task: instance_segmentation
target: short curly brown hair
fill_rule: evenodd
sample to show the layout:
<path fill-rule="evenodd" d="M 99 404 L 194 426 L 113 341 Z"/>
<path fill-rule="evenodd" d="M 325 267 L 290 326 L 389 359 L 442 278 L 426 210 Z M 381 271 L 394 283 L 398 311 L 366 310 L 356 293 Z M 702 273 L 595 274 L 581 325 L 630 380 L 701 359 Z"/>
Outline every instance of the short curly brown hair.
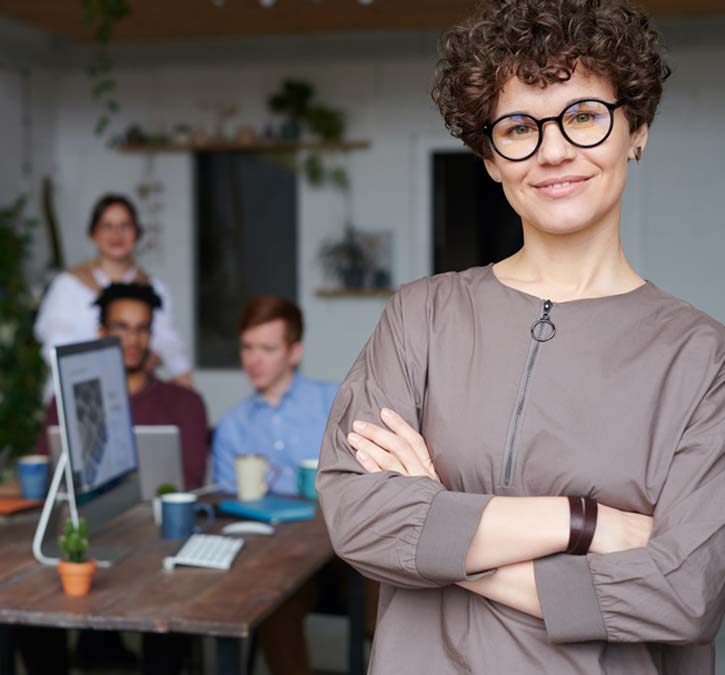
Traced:
<path fill-rule="evenodd" d="M 438 63 L 432 95 L 445 120 L 446 127 L 480 157 L 492 158 L 492 149 L 481 128 L 488 123 L 498 95 L 506 81 L 515 75 L 525 83 L 543 86 L 568 79 L 579 63 L 590 72 L 608 78 L 615 90 L 618 100 L 626 101 L 625 110 L 632 131 L 652 122 L 662 94 L 663 83 L 670 73 L 658 35 L 647 16 L 626 0 L 483 0 L 472 17 L 444 33 L 440 44 L 441 58 Z"/>

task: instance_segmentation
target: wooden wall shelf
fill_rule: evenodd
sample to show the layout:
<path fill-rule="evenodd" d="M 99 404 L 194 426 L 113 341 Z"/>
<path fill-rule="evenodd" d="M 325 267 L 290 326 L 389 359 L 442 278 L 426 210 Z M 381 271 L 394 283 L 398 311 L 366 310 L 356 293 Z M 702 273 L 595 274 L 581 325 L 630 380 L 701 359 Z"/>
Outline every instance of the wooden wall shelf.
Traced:
<path fill-rule="evenodd" d="M 316 293 L 317 296 L 323 298 L 386 298 L 392 296 L 395 290 L 390 288 L 383 288 L 381 289 L 319 289 Z"/>
<path fill-rule="evenodd" d="M 371 144 L 369 140 L 354 140 L 335 142 L 311 141 L 268 141 L 260 140 L 252 143 L 220 142 L 210 142 L 202 144 L 160 144 L 154 143 L 120 144 L 115 147 L 120 151 L 126 153 L 194 152 L 226 152 L 230 151 L 256 153 L 262 153 L 273 152 L 286 153 L 304 150 L 335 151 L 347 151 L 367 149 Z"/>

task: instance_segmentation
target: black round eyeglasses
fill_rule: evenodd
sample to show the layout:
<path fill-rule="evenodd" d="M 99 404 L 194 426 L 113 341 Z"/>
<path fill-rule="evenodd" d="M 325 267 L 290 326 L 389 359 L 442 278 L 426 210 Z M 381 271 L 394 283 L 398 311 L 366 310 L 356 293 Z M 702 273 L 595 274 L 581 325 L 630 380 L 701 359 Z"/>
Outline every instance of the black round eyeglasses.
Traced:
<path fill-rule="evenodd" d="M 594 147 L 604 142 L 610 135 L 614 122 L 614 111 L 624 105 L 624 101 L 611 103 L 597 99 L 580 99 L 568 105 L 558 116 L 539 119 L 525 113 L 512 113 L 500 117 L 491 124 L 483 127 L 484 133 L 489 137 L 496 152 L 501 156 L 511 161 L 523 161 L 535 154 L 541 145 L 543 137 L 543 127 L 548 122 L 556 122 L 563 136 L 574 146 L 585 148 Z"/>

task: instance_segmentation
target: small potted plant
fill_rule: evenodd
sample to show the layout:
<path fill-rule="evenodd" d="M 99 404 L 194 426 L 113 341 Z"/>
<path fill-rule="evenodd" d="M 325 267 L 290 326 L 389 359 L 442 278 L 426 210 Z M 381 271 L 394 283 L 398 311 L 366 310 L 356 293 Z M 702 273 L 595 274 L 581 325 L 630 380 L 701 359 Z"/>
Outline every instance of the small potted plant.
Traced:
<path fill-rule="evenodd" d="M 328 274 L 337 278 L 345 289 L 359 289 L 365 286 L 366 277 L 371 267 L 371 262 L 364 248 L 359 242 L 354 229 L 348 225 L 342 238 L 338 240 L 324 243 L 319 254 L 323 267 Z"/>
<path fill-rule="evenodd" d="M 154 521 L 157 526 L 161 525 L 162 514 L 161 503 L 161 499 L 164 494 L 168 494 L 178 492 L 177 486 L 169 483 L 159 485 L 156 491 L 156 495 L 152 503 Z"/>
<path fill-rule="evenodd" d="M 59 561 L 58 568 L 64 592 L 70 596 L 83 596 L 88 594 L 96 568 L 96 561 L 92 559 L 87 560 L 88 542 L 88 530 L 85 519 L 80 519 L 76 527 L 70 518 L 65 524 L 64 533 L 59 538 L 59 546 L 66 559 Z"/>
<path fill-rule="evenodd" d="M 281 135 L 286 140 L 298 140 L 308 113 L 310 101 L 314 95 L 314 88 L 305 81 L 285 80 L 282 84 L 282 90 L 268 98 L 268 106 L 272 111 L 286 116 Z"/>

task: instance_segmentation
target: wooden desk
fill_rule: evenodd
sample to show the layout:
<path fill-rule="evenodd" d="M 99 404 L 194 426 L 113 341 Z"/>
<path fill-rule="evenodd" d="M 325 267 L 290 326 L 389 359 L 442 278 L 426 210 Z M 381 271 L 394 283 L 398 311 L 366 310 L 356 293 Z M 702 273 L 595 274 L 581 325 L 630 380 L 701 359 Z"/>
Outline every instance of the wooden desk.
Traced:
<path fill-rule="evenodd" d="M 38 565 L 32 557 L 30 546 L 34 527 L 32 523 L 0 525 L 0 629 L 0 640 L 9 641 L 9 625 L 36 625 L 159 633 L 174 632 L 215 637 L 217 646 L 217 673 L 227 675 L 246 673 L 247 652 L 251 631 L 334 556 L 324 523 L 320 514 L 313 520 L 279 525 L 275 536 L 250 536 L 228 572 L 185 567 L 167 571 L 162 570 L 162 559 L 178 550 L 180 542 L 163 540 L 153 523 L 149 506 L 140 505 L 117 519 L 108 530 L 91 541 L 92 546 L 130 548 L 132 552 L 110 568 L 98 569 L 90 596 L 72 599 L 62 593 L 57 569 Z M 227 520 L 217 520 L 211 531 L 218 531 Z M 0 670 L 5 673 L 3 658 L 0 654 Z M 5 666 L 10 662 L 6 643 Z"/>

